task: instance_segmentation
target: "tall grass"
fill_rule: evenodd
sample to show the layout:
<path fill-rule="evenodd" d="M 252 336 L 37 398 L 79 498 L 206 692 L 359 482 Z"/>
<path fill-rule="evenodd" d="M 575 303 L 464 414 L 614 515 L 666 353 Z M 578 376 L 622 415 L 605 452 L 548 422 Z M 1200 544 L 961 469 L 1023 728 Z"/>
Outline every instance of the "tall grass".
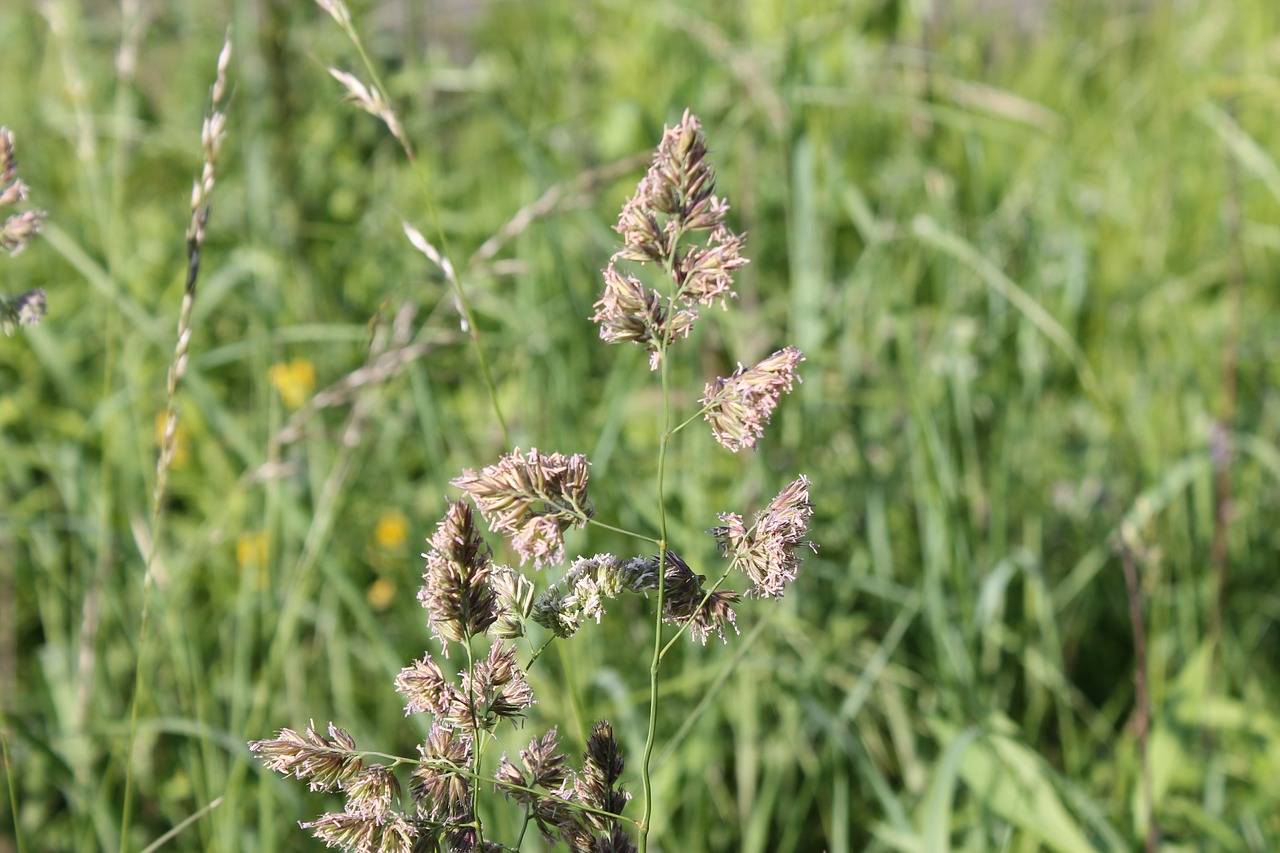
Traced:
<path fill-rule="evenodd" d="M 0 800 L 0 849 L 142 849 L 182 824 L 163 847 L 195 850 L 314 849 L 296 825 L 325 807 L 255 766 L 244 742 L 310 718 L 340 720 L 361 743 L 414 743 L 426 732 L 385 695 L 428 636 L 415 595 L 422 543 L 445 508 L 444 482 L 508 449 L 445 276 L 405 244 L 401 220 L 424 222 L 421 172 L 457 265 L 526 207 L 556 197 L 465 273 L 471 305 L 512 443 L 581 448 L 591 459 L 596 502 L 624 507 L 620 525 L 655 530 L 647 456 L 656 434 L 644 365 L 601 355 L 590 308 L 616 237 L 608 227 L 639 173 L 608 166 L 646 150 L 687 104 L 700 114 L 752 264 L 741 271 L 741 309 L 698 334 L 704 364 L 672 365 L 672 387 L 688 388 L 794 341 L 808 357 L 804 379 L 743 472 L 703 443 L 675 444 L 668 468 L 670 538 L 696 541 L 721 509 L 767 501 L 781 472 L 810 471 L 818 553 L 786 600 L 724 648 L 681 648 L 669 665 L 653 765 L 655 850 L 1136 850 L 1156 830 L 1162 850 L 1268 851 L 1280 846 L 1280 734 L 1276 511 L 1280 478 L 1276 272 L 1280 250 L 1275 15 L 1269 0 L 1228 3 L 1025 5 L 1019 23 L 962 5 L 791 3 L 633 5 L 565 2 L 498 5 L 451 51 L 413 4 L 357 9 L 367 50 L 414 143 L 415 165 L 377 123 L 345 106 L 326 65 L 357 69 L 359 58 L 321 10 L 304 4 L 113 8 L 57 2 L 0 16 L 0 123 L 16 132 L 24 177 L 50 215 L 38 240 L 4 265 L 4 293 L 46 288 L 48 318 L 0 342 L 0 689 L 6 793 Z M 182 237 L 212 65 L 228 23 L 235 25 L 228 127 L 207 234 L 164 522 L 154 543 L 148 513 L 185 259 Z M 611 611 L 599 638 L 549 652 L 530 726 L 584 739 L 597 717 L 643 733 L 647 677 L 616 663 L 616 650 L 647 645 L 640 605 Z M 156 553 L 138 736 L 127 749 L 147 553 Z M 1140 761 L 1131 601 L 1142 605 L 1150 712 L 1147 760 Z M 348 395 L 341 381 L 369 363 L 374 342 L 411 355 L 379 382 Z M 607 533 L 583 530 L 568 545 L 583 554 L 611 548 Z M 393 337 L 399 307 L 417 309 L 408 340 Z M 135 808 L 121 839 L 124 780 L 131 771 Z M 1137 598 L 1127 593 L 1118 540 L 1134 561 Z"/>

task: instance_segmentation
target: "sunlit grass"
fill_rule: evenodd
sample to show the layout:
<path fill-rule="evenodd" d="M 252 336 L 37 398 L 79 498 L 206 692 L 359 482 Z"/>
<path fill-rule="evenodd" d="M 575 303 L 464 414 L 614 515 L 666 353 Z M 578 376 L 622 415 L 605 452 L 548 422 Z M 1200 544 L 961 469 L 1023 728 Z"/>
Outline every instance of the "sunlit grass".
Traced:
<path fill-rule="evenodd" d="M 1030 4 L 1025 33 L 996 15 L 949 8 L 931 23 L 901 4 L 501 4 L 456 55 L 423 48 L 429 17 L 394 26 L 372 9 L 357 9 L 458 263 L 557 184 L 567 201 L 530 221 L 465 280 L 513 444 L 581 449 L 593 460 L 592 477 L 632 527 L 656 529 L 645 453 L 656 431 L 645 366 L 603 348 L 589 319 L 616 236 L 609 228 L 641 168 L 578 184 L 581 174 L 642 152 L 689 106 L 701 116 L 751 260 L 740 278 L 741 306 L 698 333 L 706 364 L 673 366 L 673 387 L 691 388 L 793 342 L 806 353 L 803 381 L 741 473 L 714 445 L 675 442 L 668 476 L 672 538 L 697 539 L 726 508 L 761 505 L 791 470 L 810 474 L 820 549 L 787 599 L 725 647 L 684 649 L 662 699 L 652 844 L 666 850 L 1139 849 L 1148 835 L 1136 731 L 1129 610 L 1115 537 L 1133 536 L 1144 597 L 1152 714 L 1147 772 L 1166 849 L 1265 851 L 1280 847 L 1280 740 L 1276 506 L 1280 505 L 1277 308 L 1280 72 L 1270 0 L 1226 4 Z M 116 9 L 24 8 L 0 19 L 0 122 L 18 134 L 23 173 L 50 217 L 22 255 L 2 261 L 5 293 L 47 289 L 47 320 L 0 343 L 0 689 L 8 791 L 0 801 L 0 849 L 117 850 L 158 426 L 181 294 L 187 206 L 212 66 L 228 24 L 235 26 L 229 125 L 207 237 L 177 444 L 156 558 L 146 688 L 135 749 L 130 849 L 139 850 L 220 797 L 219 804 L 165 843 L 172 850 L 315 849 L 297 824 L 325 806 L 255 766 L 244 744 L 283 725 L 338 719 L 360 740 L 409 747 L 424 735 L 393 696 L 393 676 L 426 646 L 418 554 L 445 506 L 447 481 L 508 451 L 445 277 L 405 242 L 401 221 L 430 223 L 401 148 L 374 120 L 347 107 L 325 66 L 360 67 L 322 10 L 299 3 L 269 13 L 236 3 L 143 19 L 133 71 L 121 74 Z M 647 643 L 641 606 L 610 610 L 600 641 L 566 646 L 546 663 L 531 728 L 555 721 L 576 750 L 597 717 L 611 717 L 635 768 L 643 746 L 645 680 L 611 656 Z M 375 331 L 404 304 L 416 306 L 413 358 L 391 377 L 346 394 L 342 381 L 365 364 Z M 1221 459 L 1231 470 L 1224 600 L 1214 550 Z M 591 530 L 568 542 L 580 554 L 618 546 Z M 356 443 L 343 445 L 358 396 L 368 400 Z M 1232 402 L 1223 380 L 1233 346 L 1238 385 Z M 1229 453 L 1213 453 L 1218 421 Z"/>

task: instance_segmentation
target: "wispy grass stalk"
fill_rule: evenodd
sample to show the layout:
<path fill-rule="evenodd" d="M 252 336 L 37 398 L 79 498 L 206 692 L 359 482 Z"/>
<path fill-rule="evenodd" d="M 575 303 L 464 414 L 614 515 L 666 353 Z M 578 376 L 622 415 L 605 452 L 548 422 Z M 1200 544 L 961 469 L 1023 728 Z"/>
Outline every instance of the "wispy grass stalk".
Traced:
<path fill-rule="evenodd" d="M 1134 529 L 1122 531 L 1116 542 L 1116 548 L 1120 553 L 1125 580 L 1134 650 L 1134 665 L 1133 678 L 1135 690 L 1134 726 L 1138 743 L 1139 766 L 1138 770 L 1142 807 L 1142 824 L 1145 828 L 1145 853 L 1156 853 L 1160 835 L 1155 812 L 1155 802 L 1149 740 L 1152 711 L 1148 688 L 1147 633 L 1144 616 L 1142 588 L 1133 552 L 1140 547 Z"/>
<path fill-rule="evenodd" d="M 190 218 L 186 236 L 187 265 L 183 297 L 177 325 L 177 340 L 167 376 L 165 421 L 159 448 L 151 508 L 151 522 L 146 552 L 133 687 L 130 703 L 129 731 L 124 758 L 126 766 L 120 829 L 121 850 L 128 850 L 133 790 L 134 747 L 137 737 L 138 721 L 146 683 L 144 677 L 148 635 L 151 589 L 155 582 L 156 555 L 160 546 L 164 502 L 169 474 L 174 460 L 179 413 L 177 393 L 188 363 L 192 333 L 191 318 L 196 296 L 203 248 L 210 211 L 210 198 L 216 182 L 217 163 L 226 125 L 227 72 L 231 56 L 231 38 L 229 30 L 217 60 L 215 78 L 201 132 L 201 140 L 204 159 L 201 173 L 194 182 L 190 202 Z"/>
<path fill-rule="evenodd" d="M 329 68 L 330 74 L 346 88 L 350 100 L 362 109 L 381 120 L 401 146 L 420 186 L 440 249 L 437 254 L 408 222 L 403 225 L 411 242 L 438 265 L 452 288 L 462 321 L 462 330 L 470 336 L 480 370 L 505 446 L 511 446 L 510 431 L 499 400 L 496 387 L 466 290 L 452 259 L 453 254 L 439 218 L 432 191 L 401 122 L 376 65 L 367 53 L 345 0 L 316 0 L 317 4 L 335 20 L 356 49 L 372 84 L 366 85 L 351 73 L 335 68 Z"/>

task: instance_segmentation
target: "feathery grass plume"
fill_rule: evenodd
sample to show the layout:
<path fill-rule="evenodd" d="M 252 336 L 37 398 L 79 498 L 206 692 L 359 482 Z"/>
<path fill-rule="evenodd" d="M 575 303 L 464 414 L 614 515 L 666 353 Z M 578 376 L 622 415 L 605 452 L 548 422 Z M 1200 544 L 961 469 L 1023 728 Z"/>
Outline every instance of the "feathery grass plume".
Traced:
<path fill-rule="evenodd" d="M 44 289 L 34 289 L 12 296 L 0 292 L 0 330 L 9 336 L 19 327 L 37 325 L 48 309 Z M 8 128 L 0 127 L 0 207 L 8 207 L 26 199 L 29 194 L 29 186 L 17 176 L 18 164 L 13 134 Z M 11 215 L 0 226 L 0 249 L 14 256 L 23 250 L 39 231 L 41 221 L 48 216 L 45 211 L 32 209 Z"/>
<path fill-rule="evenodd" d="M 489 582 L 490 550 L 475 524 L 472 508 L 464 500 L 458 500 L 450 506 L 430 541 L 431 550 L 423 555 L 427 562 L 427 569 L 423 576 L 424 582 L 418 593 L 419 602 L 427 609 L 432 632 L 440 640 L 447 657 L 449 641 L 466 644 L 470 638 L 484 633 L 498 617 L 497 602 Z"/>
<path fill-rule="evenodd" d="M 726 643 L 725 628 L 730 626 L 737 634 L 736 613 L 729 605 L 741 597 L 732 590 L 716 590 L 709 593 L 702 586 L 706 576 L 696 574 L 676 552 L 667 551 L 664 579 L 665 595 L 663 606 L 664 621 L 688 626 L 692 637 L 705 645 L 709 636 L 713 633 Z M 659 561 L 659 557 L 653 557 L 649 560 L 656 571 Z"/>
<path fill-rule="evenodd" d="M 395 679 L 395 689 L 406 697 L 406 716 L 415 713 L 429 713 L 438 719 L 445 717 L 451 709 L 461 702 L 461 696 L 457 689 L 444 675 L 429 653 L 424 653 L 423 658 L 402 669 Z"/>
<path fill-rule="evenodd" d="M 400 815 L 392 815 L 385 822 L 359 815 L 344 812 L 323 814 L 318 820 L 298 824 L 303 828 L 311 830 L 315 837 L 325 842 L 326 847 L 338 847 L 357 853 L 413 853 L 418 834 L 417 829 Z"/>
<path fill-rule="evenodd" d="M 328 739 L 318 732 L 312 721 L 302 733 L 286 728 L 280 730 L 276 739 L 249 742 L 250 749 L 259 756 L 267 767 L 286 776 L 292 775 L 308 783 L 310 790 L 333 791 L 354 780 L 363 768 L 363 761 L 353 739 L 347 732 L 331 723 L 328 727 Z"/>
<path fill-rule="evenodd" d="M 471 764 L 473 740 L 469 734 L 457 731 L 437 723 L 432 728 L 425 742 L 418 745 L 421 762 L 412 774 L 414 781 L 411 792 L 418 816 L 433 822 L 445 824 L 463 823 L 472 820 L 472 805 L 470 784 L 466 774 Z"/>
<path fill-rule="evenodd" d="M 514 639 L 525 636 L 524 624 L 533 611 L 536 588 L 532 582 L 521 573 L 507 566 L 495 566 L 490 574 L 490 583 L 497 600 L 499 616 L 489 632 L 499 639 Z"/>
<path fill-rule="evenodd" d="M 469 494 L 494 531 L 509 534 L 513 548 L 520 555 L 522 564 L 532 558 L 536 569 L 564 560 L 563 531 L 572 526 L 582 527 L 595 514 L 587 497 L 588 463 L 584 455 L 542 454 L 534 447 L 526 456 L 518 448 L 478 472 L 468 469 L 451 483 Z"/>
<path fill-rule="evenodd" d="M 782 598 L 787 583 L 796 579 L 801 560 L 800 548 L 807 547 L 816 552 L 816 546 L 807 539 L 808 524 L 813 512 L 809 497 L 809 480 L 803 475 L 782 489 L 766 508 L 758 513 L 751 528 L 746 528 L 742 517 L 735 513 L 719 514 L 722 525 L 709 531 L 716 539 L 723 555 L 732 558 L 733 564 L 746 573 L 755 586 L 750 595 L 760 598 Z"/>
<path fill-rule="evenodd" d="M 657 564 L 649 558 L 638 557 L 623 561 L 613 555 L 605 553 L 590 558 L 578 557 L 562 578 L 554 583 L 537 598 L 533 605 L 532 616 L 535 622 L 561 638 L 568 638 L 576 633 L 584 619 L 594 619 L 598 625 L 604 613 L 604 600 L 618 597 L 625 592 L 642 592 L 657 589 Z"/>
<path fill-rule="evenodd" d="M 623 244 L 604 271 L 605 288 L 592 320 L 600 325 L 600 338 L 610 343 L 631 342 L 649 345 L 651 370 L 656 370 L 667 347 L 675 340 L 687 337 L 698 316 L 695 306 L 727 305 L 727 299 L 736 295 L 732 289 L 732 274 L 749 261 L 740 255 L 742 237 L 723 224 L 730 206 L 714 194 L 715 175 L 706 161 L 707 150 L 699 119 L 686 110 L 677 126 L 666 129 L 648 171 L 624 206 L 615 229 L 623 237 Z M 649 288 L 633 276 L 621 274 L 615 265 L 620 261 L 659 265 L 671 284 L 668 298 Z M 687 236 L 701 232 L 710 232 L 704 243 L 690 242 Z"/>
<path fill-rule="evenodd" d="M 740 366 L 730 377 L 717 379 L 706 385 L 703 400 L 705 420 L 710 424 L 713 436 L 719 443 L 736 453 L 745 447 L 754 448 L 782 395 L 791 392 L 794 382 L 802 381 L 796 373 L 799 363 L 805 360 L 799 349 L 788 345 L 749 369 Z"/>
<path fill-rule="evenodd" d="M 469 712 L 464 719 L 467 725 L 473 718 L 479 730 L 492 731 L 502 719 L 516 720 L 524 717 L 523 711 L 534 704 L 533 693 L 526 679 L 526 673 L 516 664 L 516 645 L 494 642 L 490 649 L 487 659 L 476 664 L 473 671 L 463 676 L 462 694 L 468 697 Z"/>

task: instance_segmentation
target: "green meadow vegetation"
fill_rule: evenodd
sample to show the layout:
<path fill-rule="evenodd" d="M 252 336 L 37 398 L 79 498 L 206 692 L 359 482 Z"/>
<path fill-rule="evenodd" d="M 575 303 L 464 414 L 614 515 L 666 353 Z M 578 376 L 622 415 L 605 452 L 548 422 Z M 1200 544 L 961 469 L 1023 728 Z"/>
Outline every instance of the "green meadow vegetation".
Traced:
<path fill-rule="evenodd" d="M 554 728 L 573 769 L 606 719 L 624 761 L 622 826 L 641 849 L 660 851 L 1270 852 L 1280 848 L 1280 11 L 1273 0 L 627 2 L 351 3 L 355 39 L 318 3 L 19 0 L 0 13 L 0 113 L 30 195 L 1 212 L 45 211 L 39 234 L 0 264 L 0 294 L 45 293 L 47 316 L 0 339 L 0 852 L 318 850 L 325 845 L 297 824 L 344 811 L 344 795 L 281 777 L 249 748 L 291 731 L 347 732 L 369 761 L 419 757 L 432 717 L 407 711 L 396 678 L 428 650 L 449 677 L 468 671 L 469 654 L 444 657 L 419 595 L 440 521 L 478 476 L 516 448 L 586 456 L 596 523 L 561 524 L 567 560 L 521 571 L 543 593 L 578 555 L 644 556 L 670 570 L 658 538 L 711 587 L 726 568 L 720 513 L 752 516 L 806 476 L 809 550 L 780 600 L 747 598 L 753 579 L 733 572 L 720 589 L 744 594 L 724 638 L 679 636 L 651 680 L 658 589 L 610 599 L 567 640 L 530 621 L 517 652 L 536 703 L 487 734 L 476 800 L 485 840 L 528 851 L 562 849 L 525 824 L 522 799 L 493 791 L 494 766 Z M 745 236 L 727 310 L 714 303 L 652 373 L 645 347 L 602 342 L 596 316 L 623 206 L 686 108 L 699 118 L 729 230 Z M 754 448 L 731 453 L 698 416 L 705 385 L 793 345 L 805 359 Z M 495 563 L 518 568 L 524 551 L 480 521 Z M 408 803 L 413 766 L 396 766 Z"/>

